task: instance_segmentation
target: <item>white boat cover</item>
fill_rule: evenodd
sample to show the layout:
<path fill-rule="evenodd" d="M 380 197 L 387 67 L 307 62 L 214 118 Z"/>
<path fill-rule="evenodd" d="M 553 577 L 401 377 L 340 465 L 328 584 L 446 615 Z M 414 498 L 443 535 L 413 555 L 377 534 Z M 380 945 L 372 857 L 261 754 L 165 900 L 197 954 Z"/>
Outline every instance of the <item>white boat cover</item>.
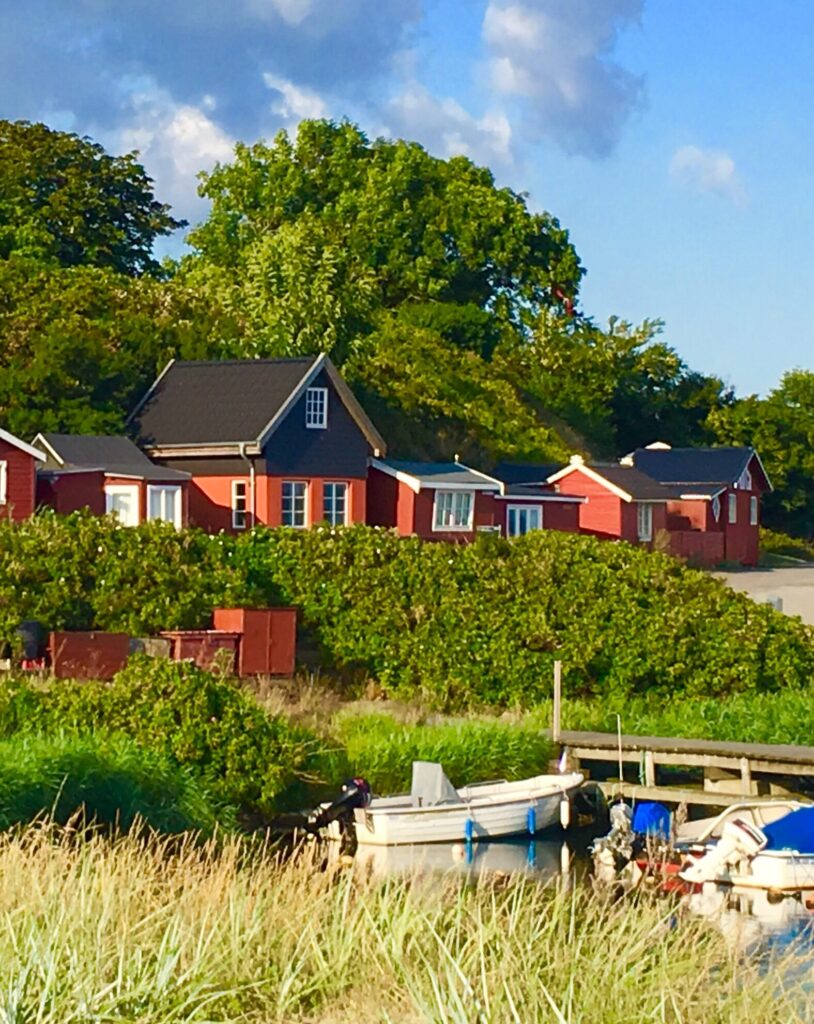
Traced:
<path fill-rule="evenodd" d="M 419 761 L 414 761 L 412 766 L 411 801 L 413 806 L 428 807 L 444 804 L 454 803 L 458 804 L 463 802 L 455 788 L 445 774 L 441 765 L 433 762 Z"/>

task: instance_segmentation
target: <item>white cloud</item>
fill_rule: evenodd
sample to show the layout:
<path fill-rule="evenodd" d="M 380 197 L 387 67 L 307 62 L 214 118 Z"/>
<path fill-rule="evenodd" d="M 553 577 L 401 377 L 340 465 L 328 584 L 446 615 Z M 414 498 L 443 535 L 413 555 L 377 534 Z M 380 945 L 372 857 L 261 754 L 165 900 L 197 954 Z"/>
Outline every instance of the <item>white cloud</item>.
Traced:
<path fill-rule="evenodd" d="M 704 149 L 694 145 L 686 145 L 676 150 L 670 162 L 670 175 L 678 183 L 697 192 L 711 193 L 728 199 L 743 208 L 748 202 L 748 194 L 745 186 L 738 173 L 734 159 L 724 150 Z"/>
<path fill-rule="evenodd" d="M 508 165 L 512 163 L 512 127 L 505 115 L 498 111 L 487 112 L 482 118 L 474 118 L 456 101 L 450 98 L 438 99 L 419 84 L 414 82 L 392 101 L 385 112 L 388 122 L 385 134 L 417 139 L 439 156 L 465 155 L 480 163 Z"/>
<path fill-rule="evenodd" d="M 199 106 L 176 103 L 166 91 L 154 86 L 131 96 L 131 117 L 118 132 L 113 151 L 139 150 L 141 161 L 156 183 L 155 194 L 173 205 L 173 213 L 193 221 L 205 212 L 206 202 L 195 195 L 194 183 L 198 171 L 210 169 L 215 163 L 229 161 L 233 154 L 234 141 L 207 114 L 213 110 L 213 99 L 206 95 Z"/>
<path fill-rule="evenodd" d="M 492 83 L 498 94 L 521 102 L 530 130 L 551 138 L 568 151 L 594 156 L 607 156 L 618 141 L 624 122 L 642 100 L 642 81 L 611 58 L 619 31 L 639 19 L 644 0 L 501 0 L 489 0 L 481 32 L 490 54 L 489 63 Z"/>
<path fill-rule="evenodd" d="M 268 88 L 278 93 L 279 99 L 272 104 L 272 112 L 282 117 L 287 121 L 296 121 L 306 118 L 322 118 L 327 116 L 328 108 L 323 99 L 313 90 L 299 86 L 281 76 L 266 72 L 263 76 L 263 80 Z"/>
<path fill-rule="evenodd" d="M 276 14 L 283 18 L 288 24 L 296 26 L 303 22 L 311 13 L 314 7 L 314 0 L 247 0 L 246 6 L 251 13 L 258 17 L 266 17 L 270 14 Z"/>

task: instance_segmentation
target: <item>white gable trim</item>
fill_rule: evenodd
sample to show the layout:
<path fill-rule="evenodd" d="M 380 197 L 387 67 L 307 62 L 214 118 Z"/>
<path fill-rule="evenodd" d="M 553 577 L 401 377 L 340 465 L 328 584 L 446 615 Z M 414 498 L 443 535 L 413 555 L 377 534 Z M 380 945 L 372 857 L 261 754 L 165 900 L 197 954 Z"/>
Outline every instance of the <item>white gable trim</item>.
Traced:
<path fill-rule="evenodd" d="M 34 445 L 38 445 L 42 451 L 43 450 L 50 454 L 60 467 L 65 465 L 65 461 L 54 448 L 45 438 L 42 433 L 38 433 L 31 443 Z"/>
<path fill-rule="evenodd" d="M 772 483 L 756 449 L 753 449 L 744 469 L 748 467 L 753 457 L 756 460 L 766 481 L 768 488 L 770 492 L 774 490 L 773 484 Z"/>
<path fill-rule="evenodd" d="M 499 491 L 498 498 L 502 492 L 502 483 L 480 472 L 462 464 L 462 468 L 484 479 L 484 484 L 470 481 L 459 482 L 427 480 L 417 477 L 402 470 L 398 470 L 379 459 L 371 458 L 369 462 L 370 467 L 392 477 L 403 483 L 416 493 L 420 492 L 423 488 L 429 490 L 462 491 Z"/>
<path fill-rule="evenodd" d="M 621 499 L 628 503 L 634 500 L 630 494 L 603 477 L 600 473 L 581 463 L 573 463 L 550 476 L 547 481 L 550 485 L 557 482 L 574 472 L 580 472 L 590 479 L 604 487 Z M 666 499 L 644 499 L 648 501 L 658 501 Z"/>
<path fill-rule="evenodd" d="M 168 362 L 139 402 L 126 419 L 125 426 L 129 425 L 152 396 L 161 381 L 175 363 L 175 358 L 171 358 Z"/>
<path fill-rule="evenodd" d="M 46 461 L 46 455 L 41 451 L 31 445 L 27 444 L 12 434 L 1 428 L 0 429 L 0 440 L 1 440 L 22 451 L 38 461 Z"/>

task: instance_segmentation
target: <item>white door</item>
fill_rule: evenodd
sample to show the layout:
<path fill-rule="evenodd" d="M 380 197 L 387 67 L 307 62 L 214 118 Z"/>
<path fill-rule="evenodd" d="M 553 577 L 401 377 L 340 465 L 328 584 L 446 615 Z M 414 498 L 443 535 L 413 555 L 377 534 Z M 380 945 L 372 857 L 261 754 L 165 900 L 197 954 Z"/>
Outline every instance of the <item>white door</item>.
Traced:
<path fill-rule="evenodd" d="M 147 514 L 149 520 L 160 520 L 172 523 L 175 527 L 180 529 L 182 524 L 181 519 L 182 502 L 181 489 L 180 485 L 149 485 L 148 490 Z"/>
<path fill-rule="evenodd" d="M 117 516 L 123 526 L 137 526 L 140 520 L 139 511 L 139 485 L 107 485 L 105 488 L 106 512 Z"/>

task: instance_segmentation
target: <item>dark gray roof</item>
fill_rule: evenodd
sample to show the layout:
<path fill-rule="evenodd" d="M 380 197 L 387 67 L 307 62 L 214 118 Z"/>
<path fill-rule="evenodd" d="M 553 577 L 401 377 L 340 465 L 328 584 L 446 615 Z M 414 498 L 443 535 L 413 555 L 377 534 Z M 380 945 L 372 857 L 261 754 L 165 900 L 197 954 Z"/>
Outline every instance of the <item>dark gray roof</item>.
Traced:
<path fill-rule="evenodd" d="M 616 463 L 606 464 L 593 463 L 586 466 L 630 495 L 632 499 L 644 501 L 653 500 L 667 500 L 674 497 L 679 497 L 674 488 L 666 486 L 636 468 L 622 465 Z"/>
<path fill-rule="evenodd" d="M 637 449 L 632 456 L 635 467 L 655 479 L 665 483 L 686 484 L 707 484 L 730 485 L 737 481 L 755 453 L 752 447 L 710 447 L 706 448 Z"/>
<path fill-rule="evenodd" d="M 72 435 L 52 433 L 43 433 L 39 435 L 64 463 L 61 467 L 49 451 L 45 469 L 52 470 L 98 469 L 110 474 L 160 481 L 183 480 L 189 478 L 189 474 L 155 465 L 129 438 L 118 436 L 92 435 Z"/>
<path fill-rule="evenodd" d="M 527 484 L 542 483 L 561 468 L 563 464 L 544 464 L 516 463 L 501 461 L 495 468 L 491 475 L 507 484 Z"/>
<path fill-rule="evenodd" d="M 213 361 L 175 361 L 162 375 L 133 417 L 141 444 L 161 446 L 255 442 L 319 357 L 312 356 L 303 358 Z"/>
<path fill-rule="evenodd" d="M 387 459 L 381 459 L 374 463 L 388 468 L 395 472 L 400 472 L 413 477 L 424 483 L 431 484 L 470 484 L 481 488 L 488 487 L 490 482 L 484 475 L 473 471 L 460 463 L 450 462 L 421 462 Z M 498 490 L 498 484 L 496 480 L 493 485 L 494 489 Z"/>

